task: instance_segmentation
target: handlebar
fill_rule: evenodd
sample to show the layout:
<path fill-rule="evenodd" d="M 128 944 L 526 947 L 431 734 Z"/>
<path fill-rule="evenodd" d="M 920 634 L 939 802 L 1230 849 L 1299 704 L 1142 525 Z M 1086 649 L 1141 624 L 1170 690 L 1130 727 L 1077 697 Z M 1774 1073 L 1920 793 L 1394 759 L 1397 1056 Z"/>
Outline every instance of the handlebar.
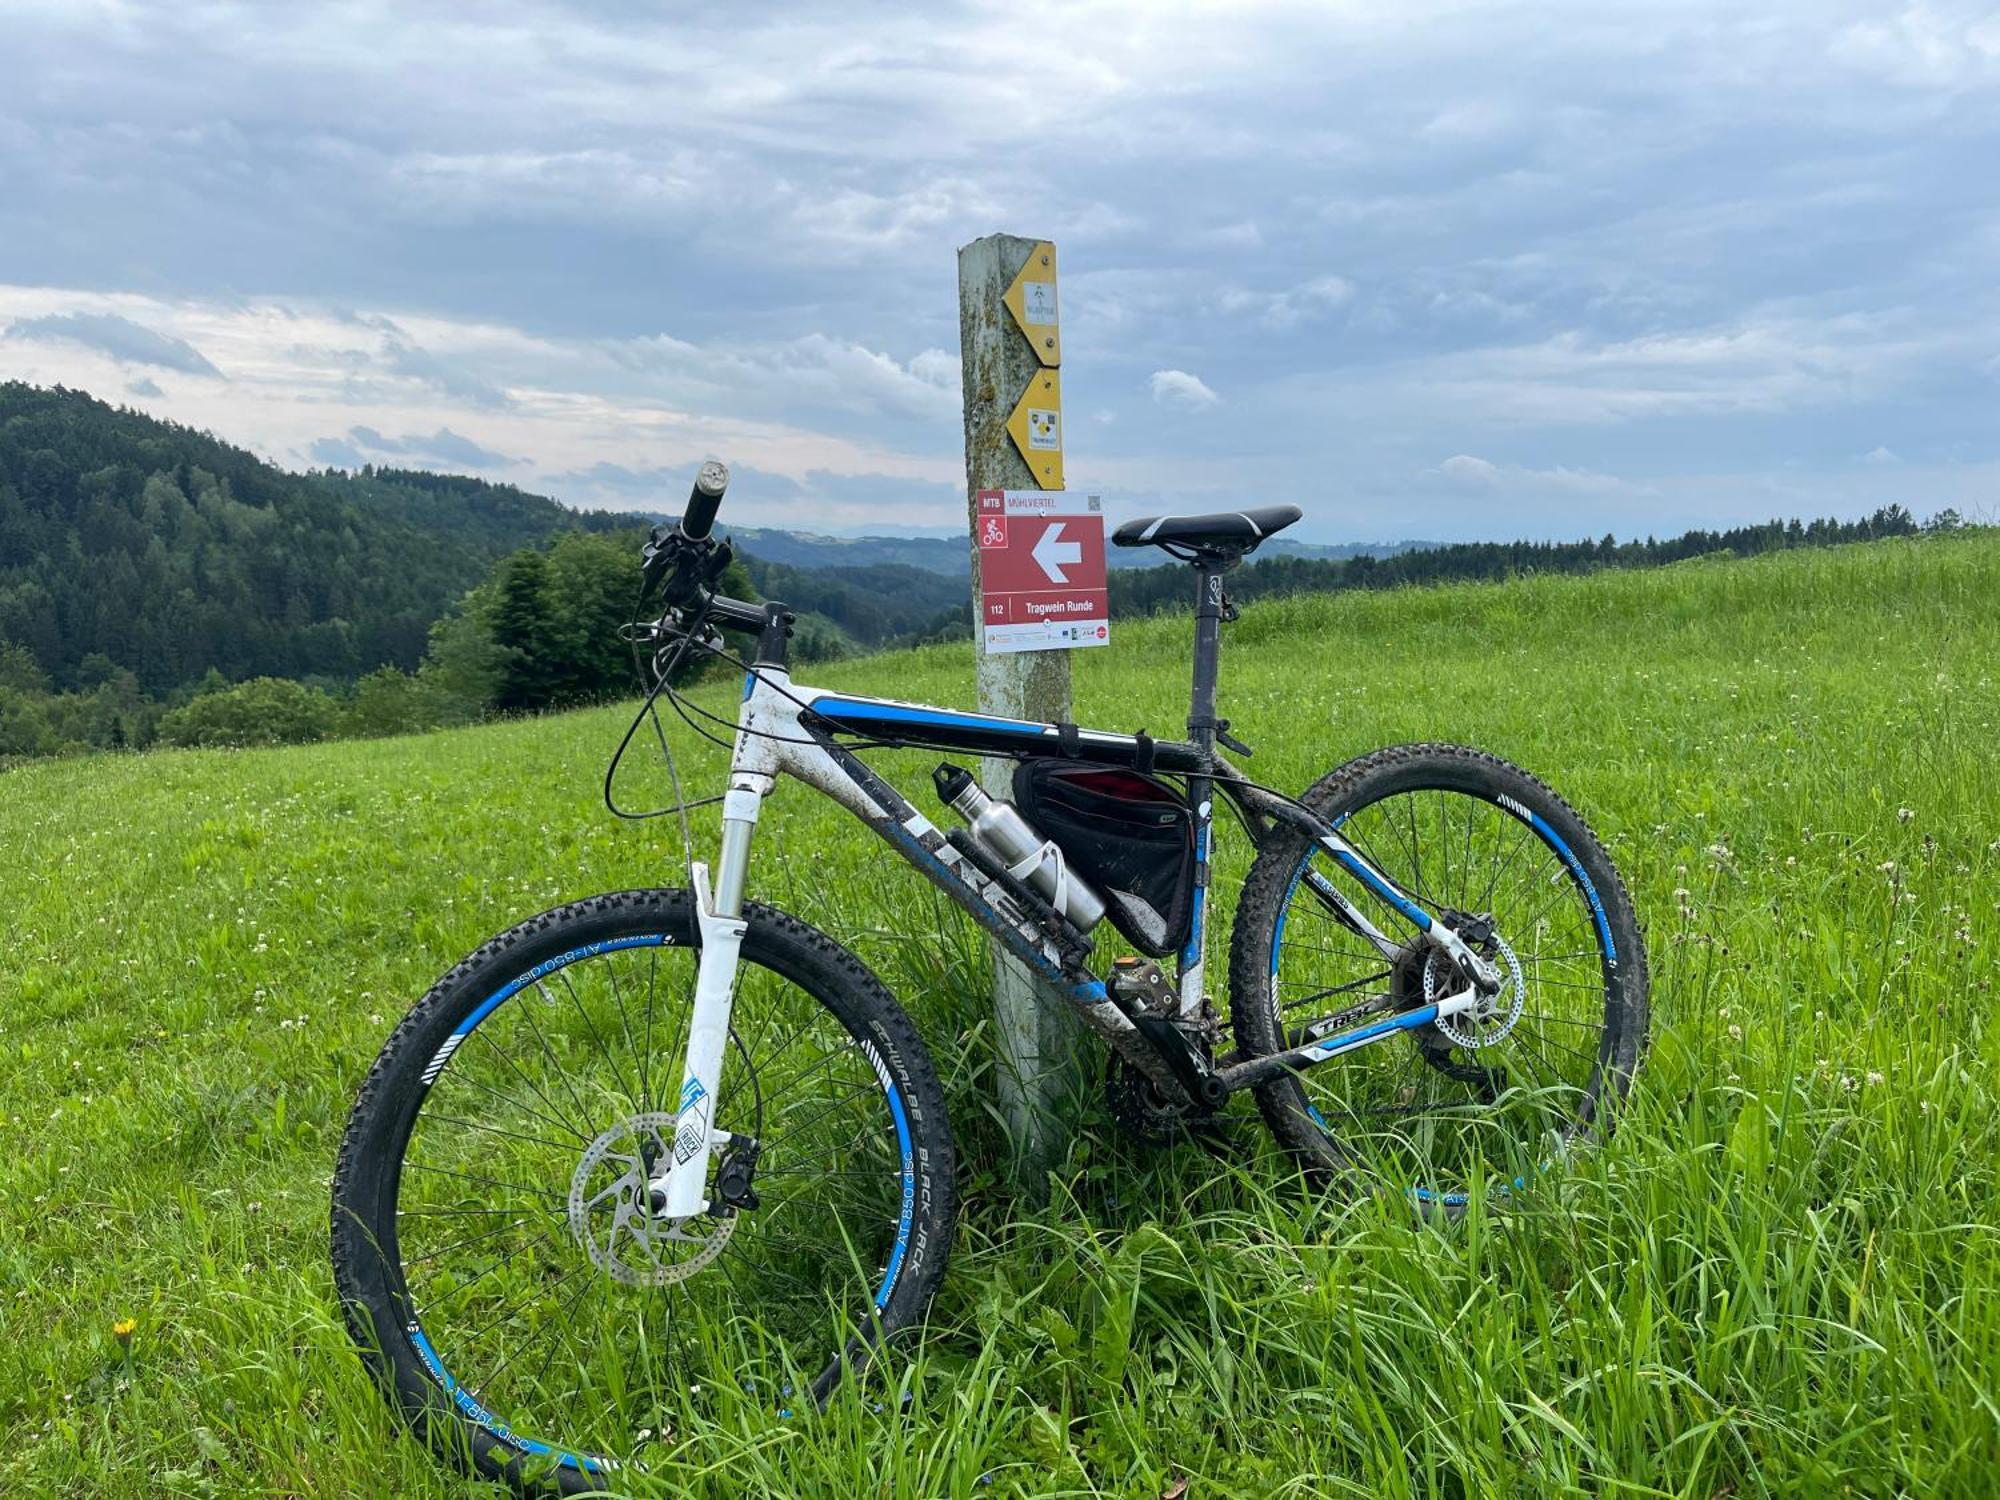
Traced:
<path fill-rule="evenodd" d="M 656 526 L 642 556 L 646 591 L 664 583 L 663 602 L 669 613 L 681 614 L 697 604 L 702 616 L 727 628 L 758 630 L 765 621 L 762 607 L 717 596 L 711 590 L 734 557 L 729 543 L 709 539 L 730 476 L 726 465 L 710 459 L 697 473 L 686 509 L 678 524 Z"/>
<path fill-rule="evenodd" d="M 730 477 L 727 466 L 717 460 L 703 462 L 695 478 L 687 506 L 679 523 L 679 533 L 691 541 L 701 541 L 709 536 Z"/>

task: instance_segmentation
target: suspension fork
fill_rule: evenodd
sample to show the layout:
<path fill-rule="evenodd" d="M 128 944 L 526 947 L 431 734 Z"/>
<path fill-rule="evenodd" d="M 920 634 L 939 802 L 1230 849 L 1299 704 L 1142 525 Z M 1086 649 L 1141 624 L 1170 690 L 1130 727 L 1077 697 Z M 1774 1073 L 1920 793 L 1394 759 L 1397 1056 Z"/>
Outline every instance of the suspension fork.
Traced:
<path fill-rule="evenodd" d="M 722 840 L 711 890 L 709 866 L 698 861 L 690 868 L 700 951 L 694 1001 L 669 1162 L 659 1165 L 651 1186 L 665 1196 L 658 1216 L 681 1221 L 708 1208 L 705 1187 L 711 1150 L 730 1141 L 727 1133 L 713 1130 L 713 1113 L 722 1059 L 728 1041 L 741 944 L 747 925 L 741 914 L 750 847 L 762 800 L 774 783 L 770 774 L 738 771 L 724 799 Z"/>

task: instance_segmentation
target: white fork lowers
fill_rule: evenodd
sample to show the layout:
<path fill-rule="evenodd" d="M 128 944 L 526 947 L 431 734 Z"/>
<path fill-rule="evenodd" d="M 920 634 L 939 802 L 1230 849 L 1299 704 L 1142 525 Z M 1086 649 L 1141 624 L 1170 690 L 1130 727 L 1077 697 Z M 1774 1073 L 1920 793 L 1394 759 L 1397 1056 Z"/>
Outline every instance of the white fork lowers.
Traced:
<path fill-rule="evenodd" d="M 670 1158 L 651 1181 L 663 1200 L 656 1216 L 674 1222 L 684 1221 L 710 1207 L 704 1191 L 711 1152 L 733 1139 L 728 1133 L 712 1130 L 714 1102 L 723 1054 L 728 1039 L 741 942 L 748 925 L 741 916 L 718 913 L 706 863 L 695 862 L 690 870 L 701 944 L 695 997 Z M 733 819 L 729 822 L 743 828 L 745 844 L 750 822 Z M 730 855 L 725 839 L 724 860 Z"/>

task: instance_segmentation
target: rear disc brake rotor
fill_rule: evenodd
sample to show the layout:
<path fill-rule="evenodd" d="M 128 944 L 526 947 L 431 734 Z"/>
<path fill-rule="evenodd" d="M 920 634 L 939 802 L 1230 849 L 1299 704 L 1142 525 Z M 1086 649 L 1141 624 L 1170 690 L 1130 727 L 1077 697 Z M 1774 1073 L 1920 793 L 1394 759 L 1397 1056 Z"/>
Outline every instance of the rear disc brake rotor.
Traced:
<path fill-rule="evenodd" d="M 1495 932 L 1487 945 L 1492 950 L 1482 956 L 1499 961 L 1504 971 L 1500 991 L 1490 999 L 1486 1014 L 1464 1011 L 1437 1019 L 1433 1024 L 1437 1031 L 1457 1046 L 1472 1049 L 1493 1045 L 1508 1036 L 1523 1012 L 1525 997 L 1524 973 L 1510 945 Z M 1433 948 L 1425 959 L 1422 975 L 1423 996 L 1427 1004 L 1469 983 L 1441 949 Z"/>

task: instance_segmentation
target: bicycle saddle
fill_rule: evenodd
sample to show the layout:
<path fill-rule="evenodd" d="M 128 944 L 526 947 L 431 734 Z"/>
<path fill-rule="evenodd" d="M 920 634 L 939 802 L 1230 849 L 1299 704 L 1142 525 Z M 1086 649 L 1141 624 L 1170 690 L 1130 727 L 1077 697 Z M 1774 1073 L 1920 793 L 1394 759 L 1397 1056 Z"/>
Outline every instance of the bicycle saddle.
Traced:
<path fill-rule="evenodd" d="M 1242 511 L 1194 515 L 1172 515 L 1132 520 L 1118 527 L 1110 539 L 1117 546 L 1155 545 L 1239 554 L 1250 551 L 1262 541 L 1300 519 L 1302 511 L 1295 505 L 1274 505 Z"/>

